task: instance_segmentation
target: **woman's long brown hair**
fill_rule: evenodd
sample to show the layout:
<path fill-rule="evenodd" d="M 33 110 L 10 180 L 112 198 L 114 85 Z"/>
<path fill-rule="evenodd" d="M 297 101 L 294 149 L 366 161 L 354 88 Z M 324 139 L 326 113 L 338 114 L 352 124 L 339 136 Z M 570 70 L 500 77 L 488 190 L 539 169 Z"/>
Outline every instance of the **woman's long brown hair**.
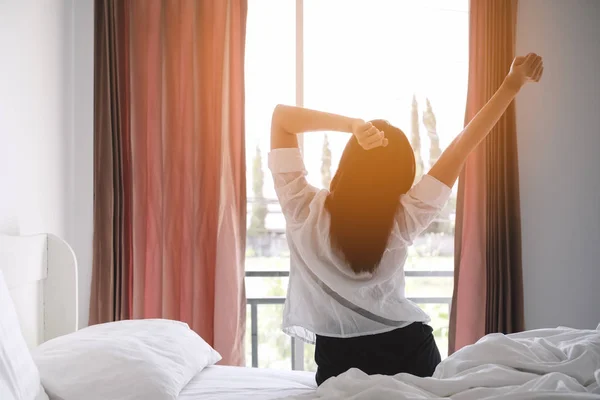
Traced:
<path fill-rule="evenodd" d="M 326 206 L 331 218 L 330 231 L 330 244 L 348 264 L 355 273 L 375 272 L 387 247 L 400 204 L 400 196 L 411 188 L 415 177 L 415 159 L 413 150 L 406 136 L 402 131 L 383 120 L 373 120 L 373 125 L 383 132 L 388 140 L 388 146 L 369 150 L 362 149 L 355 137 L 351 138 L 347 144 L 332 182 Z"/>

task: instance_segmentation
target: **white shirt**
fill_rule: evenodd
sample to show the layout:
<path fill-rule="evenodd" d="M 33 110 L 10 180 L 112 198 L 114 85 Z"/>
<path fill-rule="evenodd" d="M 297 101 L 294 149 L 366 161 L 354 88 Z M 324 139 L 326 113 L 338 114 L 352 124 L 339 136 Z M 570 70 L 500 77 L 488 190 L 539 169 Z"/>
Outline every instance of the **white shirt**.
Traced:
<path fill-rule="evenodd" d="M 307 174 L 299 148 L 273 149 L 269 154 L 269 167 L 273 175 L 275 189 L 286 221 L 286 234 L 290 252 L 290 278 L 284 310 L 282 328 L 284 332 L 311 344 L 315 343 L 315 334 L 333 337 L 350 337 L 381 333 L 402 327 L 414 322 L 430 322 L 430 317 L 414 303 L 406 299 L 404 268 L 408 248 L 416 237 L 434 220 L 446 203 L 451 193 L 451 189 L 427 174 L 407 194 L 402 195 L 395 225 L 387 248 L 375 272 L 356 275 L 344 261 L 336 255 L 330 245 L 329 236 L 330 216 L 324 205 L 329 192 L 309 185 L 306 179 Z"/>

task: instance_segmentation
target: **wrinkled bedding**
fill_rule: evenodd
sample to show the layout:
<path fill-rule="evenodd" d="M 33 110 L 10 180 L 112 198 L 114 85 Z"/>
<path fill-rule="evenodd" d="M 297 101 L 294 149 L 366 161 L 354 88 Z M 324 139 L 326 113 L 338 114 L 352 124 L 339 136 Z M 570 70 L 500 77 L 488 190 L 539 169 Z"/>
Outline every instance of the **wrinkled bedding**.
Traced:
<path fill-rule="evenodd" d="M 400 400 L 407 399 L 502 400 L 515 399 L 600 399 L 600 326 L 595 330 L 580 330 L 565 328 L 534 330 L 511 335 L 489 334 L 473 345 L 465 347 L 442 362 L 432 378 L 420 378 L 405 373 L 394 376 L 369 376 L 355 369 L 327 381 L 313 393 L 294 397 L 298 399 L 396 399 Z"/>

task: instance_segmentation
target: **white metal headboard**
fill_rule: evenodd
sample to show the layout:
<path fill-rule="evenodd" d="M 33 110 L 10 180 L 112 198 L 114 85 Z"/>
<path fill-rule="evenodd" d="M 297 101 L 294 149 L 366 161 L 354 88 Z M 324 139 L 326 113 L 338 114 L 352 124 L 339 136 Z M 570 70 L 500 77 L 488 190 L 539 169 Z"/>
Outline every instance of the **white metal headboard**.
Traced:
<path fill-rule="evenodd" d="M 52 234 L 40 234 L 28 236 L 12 236 L 0 235 L 0 269 L 3 273 L 16 309 L 24 336 L 31 349 L 47 340 L 76 331 L 78 327 L 78 309 L 77 262 L 74 252 L 65 241 Z"/>

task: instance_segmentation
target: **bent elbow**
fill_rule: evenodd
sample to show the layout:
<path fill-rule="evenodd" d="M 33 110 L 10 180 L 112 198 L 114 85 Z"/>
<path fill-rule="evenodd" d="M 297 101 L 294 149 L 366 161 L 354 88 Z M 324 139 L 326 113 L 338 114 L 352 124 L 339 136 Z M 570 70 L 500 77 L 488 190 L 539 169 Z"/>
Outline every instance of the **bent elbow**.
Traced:
<path fill-rule="evenodd" d="M 281 118 L 281 114 L 283 113 L 286 107 L 286 106 L 282 104 L 278 104 L 273 108 L 272 119 L 273 121 L 277 120 Z"/>

